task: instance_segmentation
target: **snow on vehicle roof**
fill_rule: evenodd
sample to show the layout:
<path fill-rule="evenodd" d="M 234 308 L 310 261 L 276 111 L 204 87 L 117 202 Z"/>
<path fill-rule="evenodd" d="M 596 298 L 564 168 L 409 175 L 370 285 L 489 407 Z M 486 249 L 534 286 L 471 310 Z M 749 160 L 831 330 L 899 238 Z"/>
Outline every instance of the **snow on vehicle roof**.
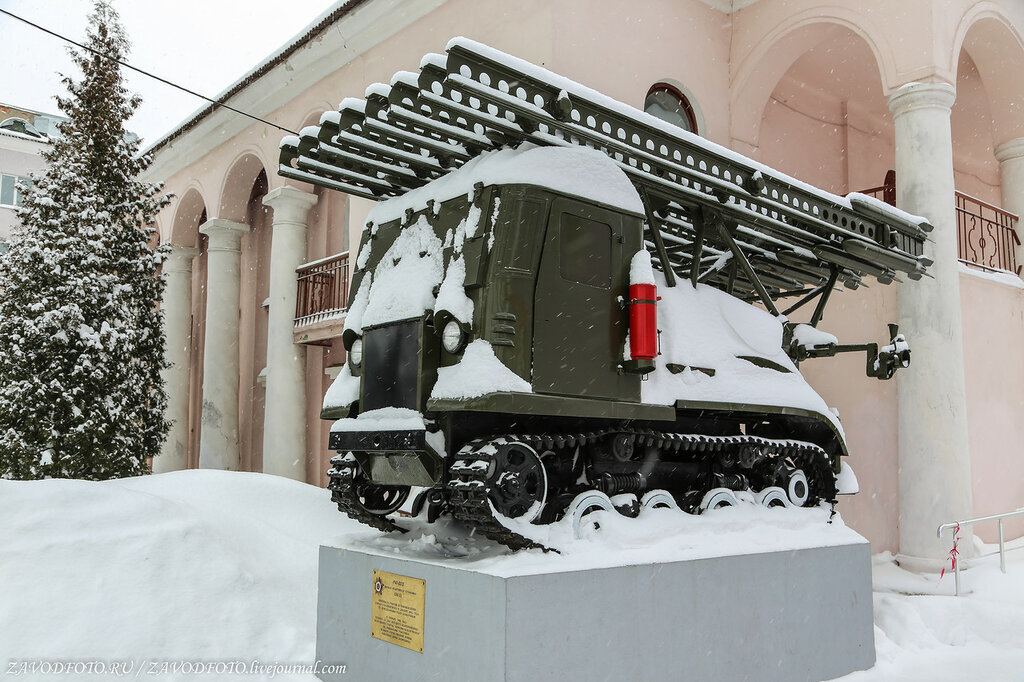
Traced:
<path fill-rule="evenodd" d="M 367 220 L 379 224 L 403 217 L 407 208 L 417 212 L 425 209 L 430 200 L 442 202 L 461 195 L 471 194 L 476 183 L 491 185 L 524 184 L 541 186 L 556 192 L 572 195 L 641 215 L 644 209 L 636 190 L 622 170 L 605 154 L 594 149 L 579 147 L 540 147 L 530 144 L 524 144 L 514 149 L 508 148 L 484 153 L 472 159 L 459 169 L 424 186 L 378 204 L 371 210 Z"/>

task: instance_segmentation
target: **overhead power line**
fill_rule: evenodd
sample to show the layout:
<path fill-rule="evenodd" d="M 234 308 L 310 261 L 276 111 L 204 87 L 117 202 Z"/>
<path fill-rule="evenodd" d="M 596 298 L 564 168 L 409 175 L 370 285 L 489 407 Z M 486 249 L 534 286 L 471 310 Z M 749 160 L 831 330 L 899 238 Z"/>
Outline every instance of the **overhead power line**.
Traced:
<path fill-rule="evenodd" d="M 82 49 L 97 55 L 102 58 L 116 63 L 126 68 L 209 102 L 215 106 L 223 108 L 248 118 L 268 125 L 293 135 L 298 135 L 295 131 L 233 107 L 221 101 L 213 99 L 127 63 L 119 59 L 109 56 L 58 33 L 46 28 L 4 9 L 0 9 L 0 13 L 7 15 L 32 27 Z"/>

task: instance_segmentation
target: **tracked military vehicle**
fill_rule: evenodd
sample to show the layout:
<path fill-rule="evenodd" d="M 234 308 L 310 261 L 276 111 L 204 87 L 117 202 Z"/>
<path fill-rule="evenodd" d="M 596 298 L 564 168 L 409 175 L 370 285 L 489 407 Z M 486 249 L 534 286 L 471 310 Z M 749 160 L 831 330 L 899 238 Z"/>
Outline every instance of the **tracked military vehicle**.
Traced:
<path fill-rule="evenodd" d="M 336 421 L 330 434 L 332 495 L 342 512 L 383 531 L 401 529 L 396 513 L 417 489 L 413 513 L 453 516 L 512 548 L 536 546 L 528 527 L 603 507 L 635 515 L 643 507 L 670 506 L 696 512 L 745 499 L 769 506 L 834 503 L 837 493 L 852 492 L 844 435 L 837 417 L 799 375 L 798 362 L 848 351 L 866 352 L 868 376 L 885 379 L 910 362 L 910 347 L 892 324 L 888 344 L 843 345 L 817 327 L 833 289 L 925 276 L 928 223 L 864 196 L 840 197 L 823 192 L 534 65 L 460 37 L 449 43 L 446 55 L 427 55 L 418 74 L 405 72 L 324 114 L 320 123 L 282 141 L 280 175 L 381 202 L 370 213 L 356 259 L 344 336 L 348 361 L 327 395 L 323 417 Z M 786 317 L 807 305 L 808 323 L 795 324 Z"/>

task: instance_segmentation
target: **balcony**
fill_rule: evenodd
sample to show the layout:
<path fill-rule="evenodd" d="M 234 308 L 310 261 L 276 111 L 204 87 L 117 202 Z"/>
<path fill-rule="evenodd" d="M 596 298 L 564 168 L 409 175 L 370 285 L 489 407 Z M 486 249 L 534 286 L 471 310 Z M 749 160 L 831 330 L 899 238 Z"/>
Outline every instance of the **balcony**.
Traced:
<path fill-rule="evenodd" d="M 1021 266 L 1016 263 L 1015 246 L 1022 244 L 1016 232 L 1018 216 L 986 202 L 956 190 L 955 196 L 959 260 L 967 265 L 988 271 L 1004 271 L 1020 275 Z M 896 196 L 895 175 L 891 170 L 886 177 L 886 184 L 859 192 L 871 196 L 894 206 Z"/>
<path fill-rule="evenodd" d="M 295 342 L 308 345 L 330 345 L 332 339 L 341 334 L 347 309 L 347 302 L 349 279 L 349 258 L 346 252 L 303 265 L 296 269 L 298 286 L 295 319 Z"/>

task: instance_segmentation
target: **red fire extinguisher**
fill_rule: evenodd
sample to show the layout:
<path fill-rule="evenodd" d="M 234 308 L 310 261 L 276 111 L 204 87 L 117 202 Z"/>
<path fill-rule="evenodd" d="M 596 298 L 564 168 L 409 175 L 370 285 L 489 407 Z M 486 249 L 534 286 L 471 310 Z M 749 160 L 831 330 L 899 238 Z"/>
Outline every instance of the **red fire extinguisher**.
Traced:
<path fill-rule="evenodd" d="M 657 306 L 658 297 L 656 285 L 649 283 L 636 283 L 629 286 L 629 332 L 631 361 L 627 363 L 627 369 L 632 372 L 646 374 L 654 369 L 654 359 L 658 353 Z"/>

